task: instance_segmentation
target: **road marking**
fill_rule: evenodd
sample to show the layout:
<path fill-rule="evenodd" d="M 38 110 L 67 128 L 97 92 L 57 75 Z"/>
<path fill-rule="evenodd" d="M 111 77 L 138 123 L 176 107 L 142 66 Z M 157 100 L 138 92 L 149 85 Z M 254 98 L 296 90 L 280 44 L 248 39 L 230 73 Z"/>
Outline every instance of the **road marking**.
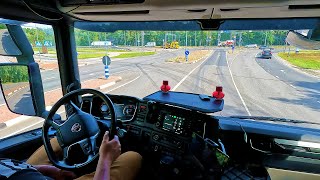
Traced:
<path fill-rule="evenodd" d="M 108 93 L 122 87 L 131 83 L 138 79 L 142 76 L 142 71 L 139 76 L 132 80 L 119 86 L 108 91 L 105 93 Z"/>
<path fill-rule="evenodd" d="M 90 76 L 95 75 L 95 73 L 91 73 L 89 74 Z"/>
<path fill-rule="evenodd" d="M 232 72 L 228 61 L 227 54 L 226 52 L 226 58 L 227 64 L 231 78 L 232 81 L 238 94 L 243 105 L 245 109 L 249 116 L 251 116 L 251 114 L 246 104 L 239 91 L 234 80 Z M 232 60 L 233 62 L 234 60 L 239 54 L 235 56 Z"/>
<path fill-rule="evenodd" d="M 320 103 L 320 101 L 318 101 L 316 102 Z"/>
<path fill-rule="evenodd" d="M 57 77 L 52 77 L 44 79 L 45 80 L 55 79 Z"/>
<path fill-rule="evenodd" d="M 99 89 L 104 89 L 113 85 L 117 83 L 114 81 L 112 82 L 110 82 L 106 84 L 99 86 Z"/>
<path fill-rule="evenodd" d="M 284 73 L 286 72 L 284 70 L 279 70 Z"/>
<path fill-rule="evenodd" d="M 275 77 L 279 79 L 279 76 L 275 76 Z"/>
<path fill-rule="evenodd" d="M 4 103 L 2 104 L 0 104 L 0 107 L 6 104 Z"/>
<path fill-rule="evenodd" d="M 291 84 L 289 84 L 290 86 L 296 89 L 296 87 Z"/>
<path fill-rule="evenodd" d="M 22 116 L 24 115 L 20 116 L 16 118 L 6 121 L 5 120 L 5 125 L 6 123 L 7 127 L 12 126 L 16 124 L 20 123 L 32 117 L 28 116 Z"/>
<path fill-rule="evenodd" d="M 39 124 L 44 122 L 44 120 L 40 120 L 40 121 L 28 126 L 21 129 L 17 131 L 15 131 L 15 132 L 10 134 L 3 137 L 1 138 L 4 138 L 12 136 L 21 132 L 27 129 Z"/>
<path fill-rule="evenodd" d="M 202 62 L 191 71 L 175 86 L 172 90 L 173 91 L 175 91 L 188 77 L 199 67 L 205 62 L 210 58 L 208 57 L 211 57 L 214 51 L 212 51 L 212 53 Z M 220 57 L 220 54 L 219 55 Z"/>

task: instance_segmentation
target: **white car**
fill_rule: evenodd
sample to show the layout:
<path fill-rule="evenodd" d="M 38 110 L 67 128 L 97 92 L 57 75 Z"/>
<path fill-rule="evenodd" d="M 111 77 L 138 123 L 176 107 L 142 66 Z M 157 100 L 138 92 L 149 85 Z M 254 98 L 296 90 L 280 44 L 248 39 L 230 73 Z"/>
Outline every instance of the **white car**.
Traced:
<path fill-rule="evenodd" d="M 258 47 L 257 44 L 248 44 L 250 45 L 246 45 L 245 48 L 257 48 Z"/>

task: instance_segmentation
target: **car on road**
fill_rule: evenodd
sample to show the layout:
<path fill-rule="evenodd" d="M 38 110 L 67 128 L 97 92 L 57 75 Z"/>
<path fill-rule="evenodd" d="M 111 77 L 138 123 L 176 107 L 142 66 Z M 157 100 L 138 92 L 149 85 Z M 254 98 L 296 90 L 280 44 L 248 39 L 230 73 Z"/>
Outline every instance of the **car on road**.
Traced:
<path fill-rule="evenodd" d="M 268 46 L 264 45 L 262 45 L 258 48 L 261 50 L 268 48 Z"/>
<path fill-rule="evenodd" d="M 262 50 L 261 54 L 261 58 L 271 59 L 272 57 L 272 50 L 270 48 L 266 48 Z"/>
<path fill-rule="evenodd" d="M 286 179 L 299 180 L 320 179 L 320 105 L 319 101 L 320 87 L 319 78 L 310 75 L 293 66 L 316 67 L 320 54 L 316 51 L 280 54 L 278 60 L 260 60 L 256 58 L 261 51 L 266 58 L 272 57 L 271 48 L 255 49 L 236 48 L 245 45 L 256 44 L 283 45 L 285 40 L 300 48 L 318 47 L 317 34 L 320 30 L 319 23 L 319 8 L 316 1 L 295 0 L 291 1 L 252 1 L 174 0 L 170 1 L 152 0 L 1 0 L 0 5 L 0 33 L 1 37 L 0 52 L 0 64 L 0 90 L 3 96 L 0 101 L 0 179 L 14 179 L 25 171 L 40 175 L 34 168 L 47 168 L 55 172 L 41 172 L 51 177 L 40 179 L 69 179 L 61 177 L 71 171 L 78 176 L 89 175 L 78 179 L 93 179 L 93 173 L 105 175 L 94 179 L 181 180 L 207 180 L 212 179 L 249 180 L 253 179 L 280 180 Z M 54 47 L 48 49 L 49 61 L 33 54 L 43 47 L 35 45 L 51 40 Z M 120 48 L 107 48 L 103 45 L 110 39 Z M 305 37 L 292 30 L 311 29 Z M 159 47 L 145 48 L 145 42 L 153 42 Z M 217 42 L 221 42 L 233 49 L 216 47 Z M 28 173 L 22 179 L 37 179 L 27 177 Z M 306 59 L 293 59 L 298 56 Z M 4 162 L 3 158 L 12 159 Z"/>
<path fill-rule="evenodd" d="M 257 44 L 249 44 L 244 47 L 246 48 L 257 48 L 258 47 Z"/>

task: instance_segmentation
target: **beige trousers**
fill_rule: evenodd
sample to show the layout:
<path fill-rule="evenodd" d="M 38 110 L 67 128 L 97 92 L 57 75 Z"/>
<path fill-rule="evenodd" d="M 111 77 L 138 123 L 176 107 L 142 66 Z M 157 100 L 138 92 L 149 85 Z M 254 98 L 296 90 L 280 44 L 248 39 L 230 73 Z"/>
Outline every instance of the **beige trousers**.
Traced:
<path fill-rule="evenodd" d="M 110 171 L 111 180 L 131 180 L 135 178 L 139 171 L 141 166 L 142 159 L 141 155 L 135 152 L 130 151 L 122 154 L 112 163 Z M 32 165 L 52 165 L 47 156 L 44 146 L 42 146 L 36 150 L 26 162 Z M 53 149 L 56 154 L 57 155 L 61 155 L 62 151 L 58 143 L 56 138 L 55 138 L 51 140 L 51 144 Z M 91 173 L 84 175 L 76 179 L 79 180 L 89 180 L 93 179 L 95 171 Z"/>

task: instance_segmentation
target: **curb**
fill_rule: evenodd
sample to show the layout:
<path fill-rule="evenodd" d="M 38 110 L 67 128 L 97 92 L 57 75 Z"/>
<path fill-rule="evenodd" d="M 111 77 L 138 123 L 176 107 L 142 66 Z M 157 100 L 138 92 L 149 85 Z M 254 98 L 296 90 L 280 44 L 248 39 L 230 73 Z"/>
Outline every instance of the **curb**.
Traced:
<path fill-rule="evenodd" d="M 19 87 L 19 88 L 14 90 L 14 91 L 8 93 L 5 95 L 9 96 L 8 99 L 10 99 L 12 94 L 18 92 L 27 87 L 29 86 L 27 85 L 25 86 Z"/>
<path fill-rule="evenodd" d="M 0 130 L 7 127 L 10 127 L 23 121 L 25 121 L 31 118 L 33 118 L 33 116 L 25 116 L 23 115 L 16 118 L 12 119 L 11 119 L 7 121 L 0 123 Z"/>
<path fill-rule="evenodd" d="M 120 79 L 115 80 L 103 85 L 102 85 L 97 88 L 101 90 L 116 84 L 118 82 L 122 80 L 122 77 L 118 78 Z"/>

